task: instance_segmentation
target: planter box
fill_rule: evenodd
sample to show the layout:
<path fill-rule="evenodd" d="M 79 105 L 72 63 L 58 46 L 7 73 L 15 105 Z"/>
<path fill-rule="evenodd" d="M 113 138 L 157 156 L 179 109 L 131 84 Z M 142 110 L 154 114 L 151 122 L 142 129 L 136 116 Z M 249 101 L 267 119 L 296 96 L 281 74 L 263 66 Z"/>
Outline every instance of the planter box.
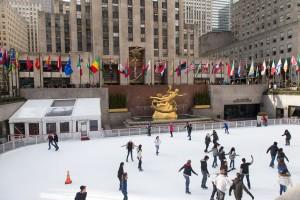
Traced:
<path fill-rule="evenodd" d="M 118 108 L 116 109 L 109 109 L 109 112 L 112 113 L 124 112 L 128 112 L 128 108 Z"/>
<path fill-rule="evenodd" d="M 208 109 L 212 106 L 208 105 L 195 105 L 194 108 L 197 109 Z"/>

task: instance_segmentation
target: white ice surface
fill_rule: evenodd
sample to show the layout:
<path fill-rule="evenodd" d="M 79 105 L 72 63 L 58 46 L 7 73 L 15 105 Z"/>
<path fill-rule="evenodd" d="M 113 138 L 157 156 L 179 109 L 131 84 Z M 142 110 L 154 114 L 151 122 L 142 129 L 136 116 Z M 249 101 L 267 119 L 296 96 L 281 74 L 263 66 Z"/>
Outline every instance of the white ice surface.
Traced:
<path fill-rule="evenodd" d="M 80 185 L 87 185 L 88 196 L 86 200 L 122 200 L 122 195 L 118 190 L 117 170 L 121 161 L 125 161 L 126 149 L 120 147 L 128 142 L 129 137 L 118 137 L 86 141 L 75 141 L 59 142 L 60 149 L 57 153 L 53 149 L 48 152 L 46 143 L 26 147 L 0 155 L 0 200 L 73 200 Z M 154 141 L 155 135 L 130 137 L 135 143 L 143 145 L 143 164 L 144 172 L 138 172 L 136 154 L 134 150 L 134 162 L 125 163 L 125 170 L 128 174 L 128 195 L 130 200 L 208 200 L 212 189 L 211 181 L 208 181 L 209 190 L 201 190 L 201 176 L 192 175 L 190 184 L 191 195 L 186 195 L 183 175 L 177 171 L 188 159 L 192 160 L 193 169 L 200 174 L 200 161 L 204 156 L 204 139 L 206 131 L 193 131 L 192 136 L 192 141 L 188 141 L 185 133 L 175 133 L 173 139 L 167 134 L 160 135 L 162 142 L 159 156 L 155 155 Z M 250 178 L 252 185 L 252 192 L 257 200 L 269 200 L 274 199 L 278 196 L 279 188 L 277 181 L 277 170 L 269 168 L 270 155 L 266 153 L 267 148 L 276 140 L 286 153 L 290 160 L 288 167 L 291 173 L 294 184 L 300 183 L 300 162 L 299 158 L 300 142 L 299 126 L 272 126 L 257 128 L 238 128 L 230 130 L 230 135 L 225 135 L 222 130 L 217 130 L 220 137 L 220 142 L 225 148 L 226 154 L 233 145 L 241 156 L 236 158 L 236 165 L 238 169 L 242 156 L 249 160 L 252 153 L 254 157 L 254 163 L 250 168 Z M 284 147 L 284 137 L 280 137 L 287 127 L 290 131 L 292 136 L 291 147 Z M 73 181 L 72 185 L 65 185 L 66 170 L 70 170 L 70 174 Z M 211 168 L 212 157 L 209 153 L 209 171 L 212 173 L 217 172 Z M 229 173 L 229 177 L 234 178 L 236 171 Z M 244 193 L 244 200 L 251 199 L 248 195 Z M 235 199 L 228 196 L 228 192 L 225 199 L 230 200 Z"/>

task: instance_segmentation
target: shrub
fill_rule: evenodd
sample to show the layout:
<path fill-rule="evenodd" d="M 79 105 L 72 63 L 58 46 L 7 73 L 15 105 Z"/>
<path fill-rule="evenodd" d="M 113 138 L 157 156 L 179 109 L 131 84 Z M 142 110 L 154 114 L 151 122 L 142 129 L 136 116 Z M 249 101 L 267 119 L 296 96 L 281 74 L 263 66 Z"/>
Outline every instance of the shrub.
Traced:
<path fill-rule="evenodd" d="M 124 95 L 110 95 L 109 98 L 109 109 L 125 108 L 127 107 L 127 97 Z"/>

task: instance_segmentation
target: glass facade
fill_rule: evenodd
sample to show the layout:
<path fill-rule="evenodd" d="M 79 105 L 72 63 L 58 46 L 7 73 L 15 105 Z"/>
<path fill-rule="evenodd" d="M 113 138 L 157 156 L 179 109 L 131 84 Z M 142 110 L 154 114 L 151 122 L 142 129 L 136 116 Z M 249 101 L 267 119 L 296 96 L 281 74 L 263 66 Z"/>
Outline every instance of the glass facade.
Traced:
<path fill-rule="evenodd" d="M 216 32 L 221 31 L 230 31 L 231 29 L 231 12 L 232 0 L 212 0 L 212 31 Z"/>
<path fill-rule="evenodd" d="M 260 111 L 260 105 L 258 104 L 236 104 L 234 105 L 224 105 L 224 118 L 225 120 L 250 119 L 255 119 Z"/>

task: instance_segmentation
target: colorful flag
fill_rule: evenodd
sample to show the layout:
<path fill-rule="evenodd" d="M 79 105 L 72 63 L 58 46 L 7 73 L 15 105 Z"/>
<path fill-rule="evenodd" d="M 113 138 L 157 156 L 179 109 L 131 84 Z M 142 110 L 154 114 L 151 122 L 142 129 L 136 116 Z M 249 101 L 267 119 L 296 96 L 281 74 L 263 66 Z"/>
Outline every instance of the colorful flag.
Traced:
<path fill-rule="evenodd" d="M 266 73 L 266 68 L 267 70 L 265 59 L 263 62 L 261 74 L 263 77 Z"/>
<path fill-rule="evenodd" d="M 239 62 L 238 71 L 238 77 L 241 77 L 242 73 L 241 75 L 241 61 Z"/>
<path fill-rule="evenodd" d="M 165 70 L 166 72 L 167 66 L 167 62 L 165 60 L 162 71 L 160 72 L 161 76 L 162 77 L 163 77 Z"/>
<path fill-rule="evenodd" d="M 220 63 L 213 65 L 212 73 L 215 74 L 219 73 L 221 69 L 222 72 L 222 67 L 223 65 L 221 61 Z"/>
<path fill-rule="evenodd" d="M 51 62 L 51 56 L 49 55 L 45 63 L 46 67 L 49 71 L 52 71 Z"/>
<path fill-rule="evenodd" d="M 29 59 L 29 55 L 28 57 L 27 55 L 26 64 L 27 71 L 31 71 L 33 67 L 32 61 Z"/>
<path fill-rule="evenodd" d="M 147 73 L 151 70 L 151 61 L 150 59 L 146 65 L 144 64 L 143 63 L 142 71 L 142 75 L 146 74 Z"/>
<path fill-rule="evenodd" d="M 255 73 L 254 68 L 254 61 L 252 60 L 251 64 L 248 75 L 248 76 L 252 77 L 250 76 L 254 76 Z"/>
<path fill-rule="evenodd" d="M 229 75 L 230 76 L 234 76 L 235 66 L 235 62 L 233 59 L 233 65 L 232 63 L 231 69 Z"/>
<path fill-rule="evenodd" d="M 66 65 L 65 66 L 64 71 L 65 75 L 69 76 L 70 75 L 73 73 L 72 67 L 71 58 L 69 57 Z"/>
<path fill-rule="evenodd" d="M 256 69 L 256 73 L 255 74 L 257 79 L 259 76 L 259 67 L 257 65 Z"/>
<path fill-rule="evenodd" d="M 185 73 L 188 73 L 190 71 L 196 70 L 195 69 L 194 61 L 192 62 L 191 63 L 185 70 Z"/>
<path fill-rule="evenodd" d="M 100 59 L 101 58 L 97 57 L 96 58 L 93 62 L 90 68 L 91 70 L 94 74 L 98 71 L 100 70 Z"/>
<path fill-rule="evenodd" d="M 284 66 L 283 68 L 285 73 L 287 73 L 288 69 L 288 63 L 287 59 L 285 59 Z"/>
<path fill-rule="evenodd" d="M 299 68 L 300 64 L 300 54 L 298 54 L 297 61 L 297 66 L 296 71 L 299 72 L 300 72 L 300 69 L 299 71 L 300 67 Z"/>
<path fill-rule="evenodd" d="M 280 58 L 277 65 L 276 66 L 276 74 L 279 75 L 280 75 L 281 71 L 282 64 L 281 59 L 282 58 Z"/>
<path fill-rule="evenodd" d="M 3 55 L 2 48 L 0 48 L 0 64 L 3 64 Z"/>
<path fill-rule="evenodd" d="M 181 71 L 186 69 L 187 65 L 185 60 L 182 64 L 181 60 L 180 63 L 177 67 L 175 71 L 176 71 L 177 75 L 177 76 L 181 76 Z"/>
<path fill-rule="evenodd" d="M 275 61 L 273 60 L 272 62 L 271 73 L 272 77 L 275 73 L 276 71 Z"/>
<path fill-rule="evenodd" d="M 61 56 L 60 54 L 57 60 L 57 68 L 59 71 L 62 67 L 62 63 Z"/>
<path fill-rule="evenodd" d="M 40 59 L 38 56 L 35 60 L 35 68 L 38 70 L 40 70 Z"/>
<path fill-rule="evenodd" d="M 291 60 L 291 66 L 293 67 L 297 67 L 298 65 L 296 58 L 292 55 Z"/>
<path fill-rule="evenodd" d="M 7 51 L 5 49 L 4 51 L 2 61 L 2 63 L 7 69 L 9 65 L 9 56 Z"/>
<path fill-rule="evenodd" d="M 79 54 L 78 57 L 78 58 L 76 66 L 77 66 L 77 67 L 80 71 L 80 76 L 82 76 L 82 69 L 81 64 L 82 60 Z"/>
<path fill-rule="evenodd" d="M 203 66 L 205 67 L 201 68 L 201 72 L 204 73 L 208 73 L 209 71 L 209 63 L 208 62 Z"/>

